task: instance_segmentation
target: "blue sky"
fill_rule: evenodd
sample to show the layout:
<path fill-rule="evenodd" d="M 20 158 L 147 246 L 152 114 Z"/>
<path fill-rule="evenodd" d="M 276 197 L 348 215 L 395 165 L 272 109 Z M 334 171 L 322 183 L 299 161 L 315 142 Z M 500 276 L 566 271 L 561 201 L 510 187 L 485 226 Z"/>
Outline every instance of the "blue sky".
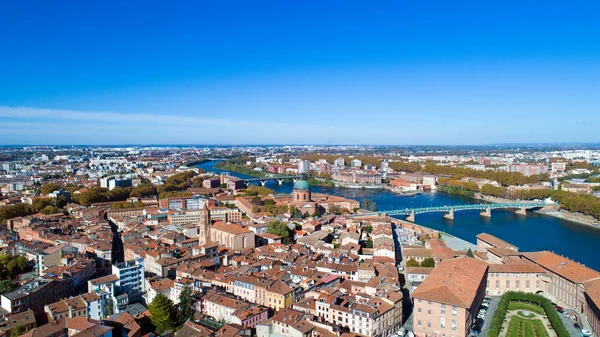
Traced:
<path fill-rule="evenodd" d="M 119 144 L 123 143 L 236 144 L 250 143 L 389 144 L 478 144 L 528 142 L 599 142 L 600 100 L 600 2 L 506 1 L 494 3 L 483 1 L 401 1 L 379 2 L 345 1 L 220 1 L 99 1 L 15 1 L 4 4 L 0 15 L 0 144 Z"/>

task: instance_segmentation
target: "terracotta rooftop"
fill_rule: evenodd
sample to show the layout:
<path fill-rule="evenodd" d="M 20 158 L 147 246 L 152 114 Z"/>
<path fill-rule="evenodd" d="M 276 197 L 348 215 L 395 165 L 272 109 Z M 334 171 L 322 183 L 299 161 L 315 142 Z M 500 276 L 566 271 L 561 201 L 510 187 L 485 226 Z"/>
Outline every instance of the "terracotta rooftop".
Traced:
<path fill-rule="evenodd" d="M 518 247 L 513 245 L 494 236 L 486 233 L 480 233 L 482 234 L 477 235 L 477 239 L 481 240 L 491 245 L 496 248 L 505 248 L 509 249 L 518 250 Z"/>
<path fill-rule="evenodd" d="M 417 289 L 413 292 L 412 297 L 429 301 L 459 306 L 465 308 L 470 308 L 475 299 L 478 288 L 485 277 L 488 266 L 485 262 L 479 261 L 475 259 L 464 257 L 453 259 L 440 262 L 436 267 Z"/>
<path fill-rule="evenodd" d="M 599 272 L 587 267 L 569 259 L 548 251 L 542 251 L 538 252 L 523 253 L 524 257 L 532 261 L 558 275 L 573 282 L 581 283 L 595 279 L 600 278 L 600 274 Z"/>
<path fill-rule="evenodd" d="M 248 233 L 252 232 L 248 227 L 235 224 L 231 224 L 223 222 L 217 222 L 211 226 L 212 229 L 233 234 L 241 234 Z"/>

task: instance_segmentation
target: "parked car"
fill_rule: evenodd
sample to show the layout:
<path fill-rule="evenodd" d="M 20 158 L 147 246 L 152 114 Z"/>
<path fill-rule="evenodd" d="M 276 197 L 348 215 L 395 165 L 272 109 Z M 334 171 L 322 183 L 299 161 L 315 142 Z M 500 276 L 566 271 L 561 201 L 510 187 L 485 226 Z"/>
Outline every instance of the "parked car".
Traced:
<path fill-rule="evenodd" d="M 559 313 L 563 313 L 564 312 L 564 308 L 560 307 L 562 306 L 555 305 L 554 307 Z"/>
<path fill-rule="evenodd" d="M 409 330 L 410 331 L 406 331 L 405 333 L 405 337 L 415 337 L 414 333 L 413 332 Z"/>
<path fill-rule="evenodd" d="M 578 323 L 574 323 L 573 325 L 576 329 L 581 330 L 581 328 L 579 324 Z"/>
<path fill-rule="evenodd" d="M 592 336 L 592 332 L 589 330 L 584 329 L 581 331 L 582 335 L 582 336 L 589 337 L 587 336 Z"/>
<path fill-rule="evenodd" d="M 484 320 L 480 318 L 477 318 L 475 321 L 474 326 L 478 326 L 480 328 L 483 326 L 484 322 Z"/>

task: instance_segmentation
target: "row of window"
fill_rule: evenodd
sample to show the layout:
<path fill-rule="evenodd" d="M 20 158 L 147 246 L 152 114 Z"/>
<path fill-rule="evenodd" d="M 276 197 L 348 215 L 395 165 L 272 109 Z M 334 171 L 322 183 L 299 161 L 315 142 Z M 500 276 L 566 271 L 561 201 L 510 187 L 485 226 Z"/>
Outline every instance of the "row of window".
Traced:
<path fill-rule="evenodd" d="M 440 318 L 440 328 L 443 329 L 445 328 L 445 318 L 441 317 L 443 318 Z M 455 321 L 453 318 L 452 322 L 452 326 L 451 324 L 452 331 L 456 331 L 457 327 L 456 319 Z M 432 323 L 428 321 L 427 324 L 427 328 L 431 328 L 432 327 Z M 417 324 L 419 327 L 423 325 L 422 324 L 421 320 L 419 320 L 418 319 Z"/>

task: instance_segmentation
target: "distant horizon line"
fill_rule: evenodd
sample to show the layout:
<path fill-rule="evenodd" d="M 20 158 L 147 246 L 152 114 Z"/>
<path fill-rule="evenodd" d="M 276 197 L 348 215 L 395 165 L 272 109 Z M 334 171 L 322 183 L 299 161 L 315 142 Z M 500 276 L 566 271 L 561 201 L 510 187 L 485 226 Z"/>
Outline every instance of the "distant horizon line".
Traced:
<path fill-rule="evenodd" d="M 145 143 L 99 144 L 0 144 L 0 147 L 164 147 L 168 146 L 181 147 L 216 147 L 220 146 L 227 147 L 241 146 L 252 147 L 264 147 L 268 146 L 275 147 L 307 147 L 311 146 L 316 147 L 411 147 L 478 147 L 521 146 L 540 146 L 544 147 L 561 146 L 596 146 L 600 147 L 600 142 L 596 143 L 574 142 L 548 143 L 543 142 L 537 143 L 527 143 L 501 143 L 479 144 L 342 144 L 320 144 L 316 143 L 312 144 L 308 143 L 304 144 L 290 144 L 282 143 L 278 144 L 260 143 L 215 143 L 211 144 L 191 143 L 186 144 L 172 143 Z"/>

